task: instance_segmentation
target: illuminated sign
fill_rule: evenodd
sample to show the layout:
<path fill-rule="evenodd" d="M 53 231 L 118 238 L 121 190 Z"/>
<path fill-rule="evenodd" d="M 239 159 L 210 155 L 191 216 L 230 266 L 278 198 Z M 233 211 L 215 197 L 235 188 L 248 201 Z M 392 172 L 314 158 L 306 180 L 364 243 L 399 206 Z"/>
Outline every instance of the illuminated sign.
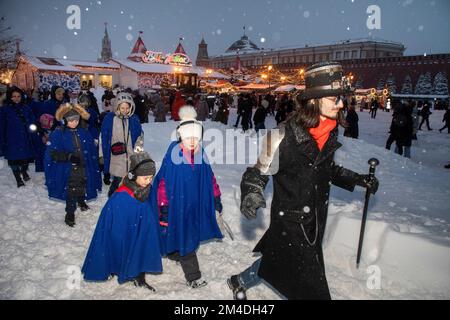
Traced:
<path fill-rule="evenodd" d="M 188 66 L 192 66 L 191 60 L 190 59 L 187 55 L 180 53 L 171 54 L 165 55 L 161 52 L 159 52 L 147 51 L 145 55 L 142 58 L 143 62 L 148 63 L 154 63 L 171 65 Z"/>

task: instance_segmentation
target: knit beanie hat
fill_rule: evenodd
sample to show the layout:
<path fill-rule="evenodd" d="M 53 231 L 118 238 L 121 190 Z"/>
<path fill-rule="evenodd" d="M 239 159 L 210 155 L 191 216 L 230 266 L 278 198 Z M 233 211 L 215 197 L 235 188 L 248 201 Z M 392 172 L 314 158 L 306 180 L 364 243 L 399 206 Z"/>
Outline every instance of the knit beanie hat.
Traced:
<path fill-rule="evenodd" d="M 156 172 L 156 168 L 155 163 L 147 152 L 138 152 L 140 153 L 135 153 L 130 157 L 131 163 L 130 168 L 130 172 L 133 172 L 135 176 L 154 176 Z"/>

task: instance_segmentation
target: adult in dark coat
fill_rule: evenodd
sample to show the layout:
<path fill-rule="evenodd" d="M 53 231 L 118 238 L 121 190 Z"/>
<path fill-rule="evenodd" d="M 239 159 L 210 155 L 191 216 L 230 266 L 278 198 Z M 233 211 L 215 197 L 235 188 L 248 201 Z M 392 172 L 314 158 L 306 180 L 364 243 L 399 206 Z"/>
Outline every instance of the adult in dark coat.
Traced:
<path fill-rule="evenodd" d="M 24 186 L 24 182 L 31 180 L 28 173 L 29 163 L 33 162 L 36 158 L 42 145 L 41 137 L 38 134 L 38 127 L 35 120 L 34 115 L 31 109 L 23 103 L 23 91 L 16 87 L 12 87 L 6 94 L 6 102 L 5 106 L 0 108 L 0 155 L 4 156 L 13 172 L 18 188 Z"/>
<path fill-rule="evenodd" d="M 422 120 L 419 126 L 419 130 L 421 130 L 423 124 L 426 123 L 426 124 L 428 131 L 430 131 L 434 129 L 430 128 L 429 117 L 432 113 L 428 104 L 429 103 L 425 103 L 420 112 L 420 114 L 422 118 Z"/>
<path fill-rule="evenodd" d="M 322 243 L 327 219 L 328 203 L 331 184 L 353 192 L 356 185 L 367 187 L 374 194 L 379 186 L 376 178 L 372 180 L 366 175 L 361 175 L 337 165 L 333 160 L 335 151 L 341 147 L 338 138 L 337 124 L 341 122 L 343 104 L 339 97 L 347 91 L 345 83 L 341 82 L 343 74 L 342 67 L 336 63 L 321 63 L 308 68 L 305 74 L 306 86 L 304 97 L 307 101 L 288 120 L 267 136 L 262 153 L 255 167 L 247 169 L 243 176 L 241 184 L 241 212 L 249 219 L 255 219 L 258 208 L 265 207 L 264 190 L 269 180 L 269 175 L 273 176 L 274 189 L 271 212 L 271 222 L 269 228 L 254 250 L 263 255 L 252 266 L 241 274 L 232 276 L 228 281 L 236 299 L 246 299 L 245 291 L 263 279 L 288 299 L 331 299 L 326 278 L 322 247 Z M 323 89 L 324 85 L 334 89 Z"/>
<path fill-rule="evenodd" d="M 392 122 L 390 128 L 390 136 L 388 140 L 386 148 L 390 149 L 391 144 L 394 140 L 396 143 L 396 148 L 395 152 L 400 155 L 404 155 L 409 158 L 410 156 L 410 148 L 412 144 L 413 128 L 412 109 L 408 106 L 400 104 L 394 110 Z"/>
<path fill-rule="evenodd" d="M 166 122 L 166 115 L 167 111 L 166 107 L 163 102 L 160 95 L 157 93 L 151 96 L 152 103 L 154 104 L 154 112 L 153 110 L 154 116 L 154 121 L 157 122 Z"/>
<path fill-rule="evenodd" d="M 244 96 L 242 103 L 242 122 L 241 122 L 243 130 L 245 133 L 251 126 L 252 107 L 253 105 L 252 100 L 250 96 L 248 94 Z"/>
<path fill-rule="evenodd" d="M 440 134 L 444 129 L 446 129 L 447 127 L 449 135 L 450 133 L 450 108 L 447 107 L 446 110 L 445 114 L 444 114 L 442 122 L 446 123 L 445 124 L 443 128 L 439 129 Z"/>
<path fill-rule="evenodd" d="M 55 86 L 53 87 L 52 87 L 50 99 L 46 101 L 42 104 L 40 109 L 35 112 L 36 118 L 41 118 L 39 117 L 43 114 L 49 114 L 55 117 L 56 113 L 56 112 L 63 103 L 69 102 L 69 100 L 66 100 L 65 97 L 66 92 L 65 92 L 64 88 L 63 88 L 59 86 Z"/>
<path fill-rule="evenodd" d="M 370 114 L 371 112 L 371 118 L 375 119 L 377 114 L 377 109 L 378 111 L 379 105 L 378 100 L 374 99 L 372 99 L 370 109 L 371 109 Z"/>
<path fill-rule="evenodd" d="M 352 103 L 349 108 L 346 117 L 347 126 L 344 133 L 344 136 L 356 139 L 358 139 L 359 133 L 359 124 L 358 126 L 359 119 L 358 115 L 355 110 L 355 107 Z"/>

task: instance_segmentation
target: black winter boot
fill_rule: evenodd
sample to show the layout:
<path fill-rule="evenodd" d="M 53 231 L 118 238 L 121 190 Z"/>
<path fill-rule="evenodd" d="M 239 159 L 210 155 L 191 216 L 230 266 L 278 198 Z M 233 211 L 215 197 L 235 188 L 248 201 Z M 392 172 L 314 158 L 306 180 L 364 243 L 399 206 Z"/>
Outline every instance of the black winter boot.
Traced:
<path fill-rule="evenodd" d="M 86 203 L 85 201 L 80 201 L 78 204 L 80 208 L 81 211 L 84 212 L 90 210 L 90 208 Z"/>
<path fill-rule="evenodd" d="M 25 186 L 24 182 L 23 181 L 21 176 L 20 171 L 13 171 L 13 173 L 17 183 L 17 187 L 19 188 Z"/>
<path fill-rule="evenodd" d="M 227 279 L 227 283 L 229 287 L 232 291 L 234 300 L 247 300 L 246 291 L 246 290 L 241 284 L 239 280 L 238 275 L 234 275 Z"/>
<path fill-rule="evenodd" d="M 149 285 L 145 280 L 145 273 L 141 273 L 138 277 L 134 279 L 134 285 L 137 287 L 142 287 L 147 289 L 153 292 L 156 292 L 156 289 Z"/>
<path fill-rule="evenodd" d="M 29 167 L 28 164 L 26 165 L 21 167 L 21 174 L 23 178 L 23 179 L 25 182 L 30 181 L 31 178 L 30 177 L 27 172 Z"/>
<path fill-rule="evenodd" d="M 65 222 L 68 226 L 73 228 L 76 225 L 75 220 L 75 213 L 66 213 L 65 220 Z"/>

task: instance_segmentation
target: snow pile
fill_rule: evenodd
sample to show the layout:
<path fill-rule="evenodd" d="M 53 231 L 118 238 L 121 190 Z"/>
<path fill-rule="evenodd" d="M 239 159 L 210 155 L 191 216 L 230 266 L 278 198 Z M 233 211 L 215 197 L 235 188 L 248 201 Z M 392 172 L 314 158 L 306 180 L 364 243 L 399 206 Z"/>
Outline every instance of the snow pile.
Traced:
<path fill-rule="evenodd" d="M 326 268 L 333 299 L 450 299 L 450 203 L 450 172 L 442 168 L 450 159 L 450 135 L 435 132 L 422 132 L 411 153 L 416 159 L 408 160 L 384 149 L 391 114 L 380 113 L 377 120 L 371 120 L 367 113 L 360 113 L 361 141 L 341 137 L 344 146 L 337 152 L 336 162 L 363 174 L 368 171 L 368 159 L 375 156 L 381 161 L 376 174 L 380 181 L 379 193 L 371 199 L 362 259 L 360 270 L 356 269 L 356 253 L 365 191 L 360 188 L 352 193 L 333 187 L 330 201 L 328 226 L 324 241 Z M 90 203 L 92 210 L 81 215 L 77 210 L 77 226 L 73 230 L 63 224 L 65 203 L 51 202 L 47 197 L 42 174 L 32 174 L 32 180 L 25 188 L 17 189 L 11 173 L 5 162 L 0 159 L 0 170 L 2 203 L 0 216 L 0 299 L 231 299 L 232 295 L 225 282 L 228 277 L 245 269 L 257 258 L 250 253 L 269 225 L 269 209 L 261 210 L 257 220 L 250 222 L 242 218 L 239 209 L 239 183 L 247 165 L 214 165 L 213 169 L 222 190 L 225 218 L 235 233 L 235 242 L 226 237 L 223 242 L 210 242 L 203 245 L 198 252 L 201 270 L 209 285 L 197 290 L 187 289 L 181 267 L 171 261 L 164 260 L 164 275 L 147 275 L 147 281 L 158 290 L 153 294 L 129 284 L 119 286 L 116 280 L 97 284 L 81 282 L 79 273 L 101 209 L 107 198 L 105 192 L 95 201 Z M 144 126 L 146 138 L 145 148 L 160 165 L 177 124 L 169 122 L 162 124 L 152 123 Z M 250 299 L 280 299 L 267 285 L 261 285 L 247 292 Z M 434 112 L 431 125 L 436 129 L 440 124 L 442 113 Z M 206 121 L 206 128 L 228 129 L 224 126 Z M 273 187 L 269 184 L 266 193 L 269 208 Z M 265 122 L 269 128 L 274 126 L 273 116 Z M 236 116 L 233 112 L 229 123 L 234 124 Z"/>

